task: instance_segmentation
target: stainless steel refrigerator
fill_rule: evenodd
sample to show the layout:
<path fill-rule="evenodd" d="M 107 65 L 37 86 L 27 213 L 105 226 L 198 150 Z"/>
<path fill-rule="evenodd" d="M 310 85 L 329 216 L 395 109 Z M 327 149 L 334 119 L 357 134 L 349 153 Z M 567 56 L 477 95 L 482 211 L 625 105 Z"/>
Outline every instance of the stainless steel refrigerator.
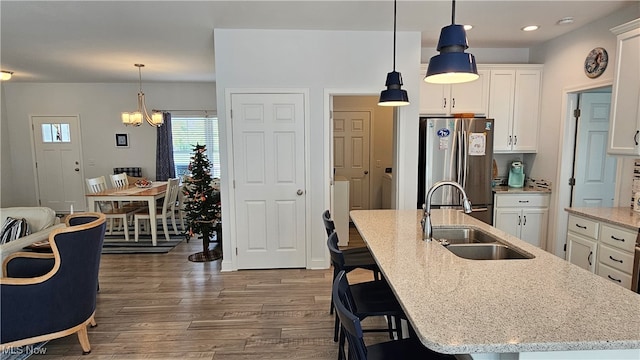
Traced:
<path fill-rule="evenodd" d="M 447 180 L 456 181 L 463 186 L 473 206 L 473 211 L 470 215 L 488 224 L 492 224 L 493 209 L 492 176 L 493 150 L 493 119 L 479 118 L 470 118 L 420 117 L 419 139 L 418 208 L 422 208 L 428 190 L 436 181 Z M 457 190 L 452 187 L 446 186 L 438 189 L 433 195 L 431 203 L 433 208 L 460 207 L 461 199 Z"/>

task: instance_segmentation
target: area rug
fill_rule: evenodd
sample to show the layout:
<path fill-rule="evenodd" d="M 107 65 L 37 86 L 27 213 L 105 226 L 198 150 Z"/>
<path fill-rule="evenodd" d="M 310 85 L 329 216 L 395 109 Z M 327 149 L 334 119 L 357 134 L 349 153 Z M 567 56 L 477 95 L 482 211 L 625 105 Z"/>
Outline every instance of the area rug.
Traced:
<path fill-rule="evenodd" d="M 23 360 L 28 358 L 32 355 L 42 355 L 46 354 L 46 347 L 44 347 L 47 343 L 47 341 L 34 344 L 25 346 L 6 349 L 0 352 L 0 360 Z"/>
<path fill-rule="evenodd" d="M 166 240 L 162 231 L 158 231 L 157 245 L 153 246 L 150 235 L 139 235 L 139 242 L 135 242 L 131 231 L 130 241 L 125 241 L 123 235 L 118 234 L 112 235 L 105 235 L 102 254 L 157 254 L 168 253 L 185 239 L 183 235 L 170 234 L 170 241 Z"/>

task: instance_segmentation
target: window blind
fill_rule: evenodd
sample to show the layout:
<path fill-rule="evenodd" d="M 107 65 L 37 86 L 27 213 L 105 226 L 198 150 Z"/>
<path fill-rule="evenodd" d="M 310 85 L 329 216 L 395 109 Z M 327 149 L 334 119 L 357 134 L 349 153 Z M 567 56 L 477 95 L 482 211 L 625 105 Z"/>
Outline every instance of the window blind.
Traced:
<path fill-rule="evenodd" d="M 197 144 L 206 145 L 207 151 L 207 156 L 212 166 L 211 171 L 212 177 L 220 177 L 220 159 L 219 146 L 218 119 L 211 117 L 181 117 L 173 116 L 171 121 L 172 123 L 172 130 L 174 161 L 176 169 L 176 175 L 181 176 L 189 171 L 187 169 L 192 153 L 193 147 Z"/>

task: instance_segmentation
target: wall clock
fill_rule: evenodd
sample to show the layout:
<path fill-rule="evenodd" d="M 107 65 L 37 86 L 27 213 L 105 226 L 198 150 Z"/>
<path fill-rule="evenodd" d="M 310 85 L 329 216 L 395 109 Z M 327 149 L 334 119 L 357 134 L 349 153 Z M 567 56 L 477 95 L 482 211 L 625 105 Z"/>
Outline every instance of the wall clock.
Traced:
<path fill-rule="evenodd" d="M 605 70 L 607 66 L 608 60 L 608 56 L 607 52 L 604 48 L 598 47 L 590 51 L 585 60 L 584 67 L 585 74 L 590 78 L 596 78 L 602 74 Z"/>

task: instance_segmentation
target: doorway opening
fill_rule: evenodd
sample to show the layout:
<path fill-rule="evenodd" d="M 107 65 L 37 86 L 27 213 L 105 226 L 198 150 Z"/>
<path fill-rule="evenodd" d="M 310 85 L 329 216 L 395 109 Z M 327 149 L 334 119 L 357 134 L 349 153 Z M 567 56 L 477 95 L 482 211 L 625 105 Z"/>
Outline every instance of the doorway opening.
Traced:
<path fill-rule="evenodd" d="M 615 178 L 616 158 L 607 154 L 607 147 L 611 98 L 611 87 L 607 87 L 584 92 L 577 93 L 577 107 L 574 113 L 576 124 L 574 134 L 573 173 L 569 183 L 571 194 L 569 206 L 576 207 L 612 207 L 615 195 Z"/>
<path fill-rule="evenodd" d="M 337 95 L 332 94 L 330 104 L 331 115 L 330 128 L 330 169 L 333 179 L 333 184 L 330 196 L 331 212 L 340 240 L 339 245 L 348 246 L 349 211 L 390 208 L 392 203 L 392 185 L 394 153 L 394 108 L 378 106 L 378 95 L 356 94 Z"/>
<path fill-rule="evenodd" d="M 616 206 L 618 201 L 619 185 L 614 184 L 621 172 L 621 165 L 605 153 L 607 149 L 610 95 L 612 85 L 610 81 L 603 81 L 586 86 L 565 89 L 563 101 L 563 120 L 559 158 L 558 172 L 555 189 L 557 199 L 555 208 L 550 210 L 555 221 L 547 246 L 547 251 L 565 259 L 565 250 L 568 216 L 565 207 Z M 602 182 L 602 189 L 606 189 L 606 195 L 599 199 L 594 193 L 605 190 L 598 190 L 590 185 L 597 185 Z"/>
<path fill-rule="evenodd" d="M 355 95 L 351 96 L 333 96 L 332 141 L 334 175 L 345 177 L 349 182 L 349 210 L 364 209 L 382 209 L 386 199 L 390 194 L 383 194 L 383 179 L 392 174 L 393 166 L 393 108 L 377 106 L 378 97 L 371 95 Z"/>

